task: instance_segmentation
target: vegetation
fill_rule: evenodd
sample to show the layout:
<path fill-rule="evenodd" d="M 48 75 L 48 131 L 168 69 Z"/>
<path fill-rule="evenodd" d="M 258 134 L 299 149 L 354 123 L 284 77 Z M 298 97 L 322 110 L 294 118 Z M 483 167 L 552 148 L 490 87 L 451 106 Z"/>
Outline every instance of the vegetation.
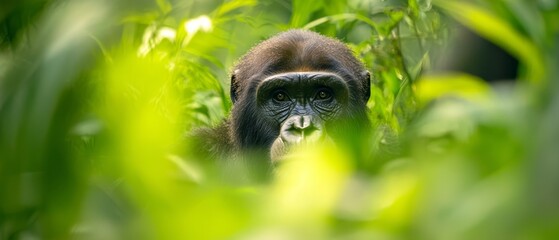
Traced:
<path fill-rule="evenodd" d="M 436 239 L 550 239 L 559 235 L 559 85 L 555 78 L 559 73 L 559 2 L 552 0 L 525 1 L 503 0 L 446 1 L 440 0 L 322 0 L 318 1 L 194 0 L 110 0 L 7 0 L 0 11 L 0 239 Z M 369 114 L 376 129 L 370 142 L 355 142 L 355 149 L 332 148 L 327 146 L 300 150 L 293 160 L 279 166 L 271 181 L 230 184 L 189 150 L 188 132 L 195 127 L 216 125 L 226 118 L 231 107 L 228 90 L 230 68 L 250 47 L 275 33 L 292 28 L 304 28 L 344 40 L 363 60 L 373 76 Z M 452 49 L 457 23 L 509 52 L 519 63 L 517 78 L 504 84 L 489 84 L 478 76 L 465 73 L 436 71 L 437 57 Z"/>

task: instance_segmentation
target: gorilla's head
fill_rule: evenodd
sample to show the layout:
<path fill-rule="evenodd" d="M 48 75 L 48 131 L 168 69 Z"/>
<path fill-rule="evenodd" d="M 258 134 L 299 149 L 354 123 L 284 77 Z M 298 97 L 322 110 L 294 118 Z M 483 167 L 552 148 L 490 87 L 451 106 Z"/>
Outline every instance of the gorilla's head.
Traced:
<path fill-rule="evenodd" d="M 234 104 L 231 119 L 229 133 L 234 144 L 240 150 L 267 149 L 273 161 L 280 159 L 290 145 L 308 141 L 313 141 L 326 137 L 335 139 L 340 136 L 349 128 L 365 130 L 370 126 L 367 116 L 366 104 L 370 96 L 370 76 L 360 61 L 356 59 L 346 45 L 338 41 L 313 32 L 301 30 L 291 30 L 275 36 L 257 45 L 242 58 L 234 69 L 231 79 L 231 99 Z"/>

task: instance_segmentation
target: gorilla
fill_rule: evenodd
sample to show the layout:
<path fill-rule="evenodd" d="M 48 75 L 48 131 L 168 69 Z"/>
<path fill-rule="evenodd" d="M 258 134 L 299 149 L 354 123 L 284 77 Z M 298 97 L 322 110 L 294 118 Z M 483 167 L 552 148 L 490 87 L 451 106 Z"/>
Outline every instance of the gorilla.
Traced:
<path fill-rule="evenodd" d="M 323 139 L 329 139 L 336 143 L 337 139 L 351 138 L 353 134 L 366 133 L 371 126 L 367 116 L 367 102 L 370 96 L 370 74 L 347 46 L 340 41 L 306 30 L 290 30 L 272 37 L 253 47 L 246 55 L 241 58 L 231 74 L 230 96 L 233 106 L 230 117 L 217 127 L 198 129 L 195 134 L 199 140 L 198 151 L 203 151 L 211 157 L 226 160 L 251 155 L 255 161 L 271 163 L 279 162 L 291 146 L 308 142 L 314 142 Z"/>

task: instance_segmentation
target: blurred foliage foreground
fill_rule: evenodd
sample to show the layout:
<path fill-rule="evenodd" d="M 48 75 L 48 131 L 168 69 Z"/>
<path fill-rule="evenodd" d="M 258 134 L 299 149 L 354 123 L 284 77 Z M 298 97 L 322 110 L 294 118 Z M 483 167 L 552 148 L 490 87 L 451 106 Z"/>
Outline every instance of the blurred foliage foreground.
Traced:
<path fill-rule="evenodd" d="M 0 9 L 0 239 L 422 239 L 556 239 L 559 235 L 559 48 L 559 4 L 554 0 L 438 1 L 434 0 L 276 1 L 236 0 L 227 1 L 151 0 L 133 1 L 7 0 Z M 209 164 L 188 151 L 188 132 L 194 127 L 215 125 L 224 119 L 232 106 L 228 97 L 228 73 L 235 60 L 261 39 L 290 28 L 306 28 L 346 41 L 373 74 L 370 118 L 376 128 L 371 141 L 354 143 L 351 149 L 320 146 L 298 152 L 293 160 L 278 166 L 270 180 L 241 183 L 224 181 Z M 437 71 L 436 57 L 453 50 L 471 47 L 456 34 L 457 24 L 505 50 L 518 61 L 516 78 L 490 85 L 479 76 L 459 72 Z M 489 62 L 486 67 L 496 69 L 499 62 Z"/>

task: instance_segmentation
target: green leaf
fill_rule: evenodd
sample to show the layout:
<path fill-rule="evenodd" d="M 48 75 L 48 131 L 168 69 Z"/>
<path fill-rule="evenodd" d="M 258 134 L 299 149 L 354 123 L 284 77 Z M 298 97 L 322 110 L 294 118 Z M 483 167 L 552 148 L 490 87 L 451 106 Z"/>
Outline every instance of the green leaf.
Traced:
<path fill-rule="evenodd" d="M 377 27 L 375 23 L 365 16 L 359 14 L 347 13 L 343 13 L 345 14 L 340 14 L 322 17 L 310 22 L 303 26 L 304 29 L 311 29 L 328 22 L 333 23 L 343 21 L 353 21 L 357 20 L 365 23 L 375 28 Z"/>
<path fill-rule="evenodd" d="M 227 2 L 226 2 L 221 5 L 214 11 L 215 17 L 219 17 L 227 14 L 237 9 L 245 7 L 250 7 L 256 5 L 256 1 L 254 0 L 235 0 Z"/>
<path fill-rule="evenodd" d="M 322 7 L 323 3 L 322 1 L 316 2 L 317 1 L 298 0 L 294 0 L 292 4 L 293 7 L 291 21 L 291 27 L 300 27 L 305 25 L 305 23 L 308 23 L 310 19 L 310 16 L 317 10 Z"/>
<path fill-rule="evenodd" d="M 173 6 L 166 0 L 156 0 L 158 6 L 164 14 L 169 13 L 173 8 Z"/>
<path fill-rule="evenodd" d="M 489 40 L 502 47 L 520 60 L 525 65 L 527 70 L 526 79 L 532 83 L 539 84 L 544 80 L 546 73 L 542 56 L 535 44 L 516 30 L 508 23 L 494 14 L 480 7 L 470 3 L 454 1 L 442 1 L 438 0 L 435 4 L 446 10 L 448 14 L 467 27 Z"/>
<path fill-rule="evenodd" d="M 438 98 L 449 96 L 464 98 L 464 99 L 476 101 L 485 99 L 490 94 L 490 87 L 481 79 L 471 75 L 460 73 L 449 73 L 451 74 L 437 75 L 424 75 L 415 85 L 415 93 L 418 101 L 421 106 L 424 106 L 431 101 Z"/>

